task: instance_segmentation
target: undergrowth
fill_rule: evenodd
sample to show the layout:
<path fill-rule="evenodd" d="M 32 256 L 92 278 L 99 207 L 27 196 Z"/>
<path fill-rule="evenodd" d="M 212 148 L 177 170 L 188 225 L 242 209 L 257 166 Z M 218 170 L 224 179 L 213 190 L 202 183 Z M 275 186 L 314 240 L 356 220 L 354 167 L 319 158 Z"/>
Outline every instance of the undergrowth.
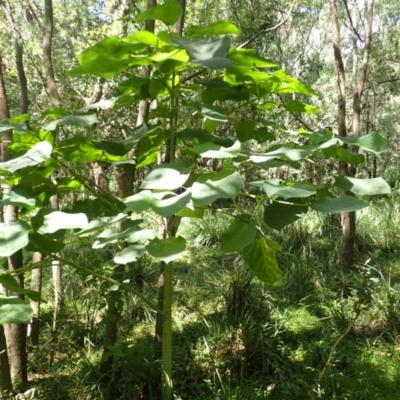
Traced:
<path fill-rule="evenodd" d="M 191 243 L 191 251 L 175 264 L 174 343 L 174 399 L 212 400 L 239 399 L 247 400 L 260 399 L 292 400 L 315 399 L 400 399 L 400 393 L 400 321 L 400 265 L 397 259 L 399 210 L 393 198 L 377 199 L 370 208 L 358 213 L 357 264 L 353 271 L 345 275 L 337 268 L 340 249 L 340 222 L 337 216 L 309 213 L 281 232 L 265 231 L 282 245 L 283 250 L 277 257 L 284 276 L 272 287 L 262 285 L 250 272 L 238 256 L 220 254 L 218 250 L 221 234 L 231 221 L 229 214 L 207 213 L 204 219 L 183 223 L 180 231 Z M 51 324 L 51 303 L 45 299 L 42 317 L 42 342 L 37 352 L 33 353 L 32 383 L 38 390 L 34 399 L 111 399 L 104 396 L 98 369 L 104 330 L 103 322 L 105 302 L 100 289 L 105 284 L 92 277 L 83 276 L 65 267 L 65 300 L 58 328 L 56 352 L 53 365 L 49 365 L 48 352 L 52 345 Z M 158 399 L 160 366 L 153 358 L 154 313 L 133 295 L 124 294 L 124 314 L 119 324 L 120 342 L 111 350 L 115 358 L 114 374 L 111 383 L 116 390 L 114 399 Z M 158 265 L 150 259 L 143 259 L 141 263 L 128 267 L 126 279 L 155 300 L 157 295 Z M 82 244 L 67 246 L 68 257 L 83 257 L 82 262 L 94 268 L 99 261 L 93 252 Z M 44 295 L 51 299 L 51 291 L 46 289 Z"/>

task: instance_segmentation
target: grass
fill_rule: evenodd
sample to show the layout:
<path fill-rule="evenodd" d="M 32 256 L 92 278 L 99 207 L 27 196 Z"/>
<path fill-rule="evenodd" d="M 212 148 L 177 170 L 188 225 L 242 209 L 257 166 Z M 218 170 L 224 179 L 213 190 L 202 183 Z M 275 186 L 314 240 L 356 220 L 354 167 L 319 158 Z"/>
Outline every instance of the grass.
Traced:
<path fill-rule="evenodd" d="M 219 236 L 229 223 L 229 216 L 216 214 L 182 226 L 181 232 L 191 243 L 190 250 L 175 265 L 174 340 L 174 399 L 212 400 L 219 399 L 271 399 L 275 400 L 332 399 L 400 399 L 400 263 L 396 257 L 400 249 L 395 238 L 398 234 L 399 211 L 393 199 L 382 199 L 358 215 L 359 230 L 357 244 L 359 248 L 357 266 L 350 274 L 344 275 L 336 268 L 341 239 L 337 218 L 311 213 L 280 233 L 268 232 L 285 250 L 277 256 L 284 275 L 273 287 L 265 287 L 253 277 L 238 256 L 218 254 Z M 67 285 L 67 296 L 58 335 L 57 352 L 54 365 L 49 368 L 47 351 L 50 347 L 49 322 L 43 326 L 42 345 L 32 356 L 31 385 L 38 388 L 36 399 L 110 399 L 103 396 L 99 384 L 98 365 L 101 354 L 102 310 L 102 283 L 71 273 Z M 116 357 L 115 375 L 112 383 L 118 390 L 115 399 L 157 399 L 160 365 L 152 357 L 154 314 L 133 296 L 125 295 L 124 313 L 120 326 L 120 342 L 113 351 Z M 139 285 L 151 297 L 156 298 L 156 280 L 158 265 L 148 260 L 128 271 L 132 281 Z M 88 250 L 84 263 L 99 262 Z M 51 308 L 48 302 L 45 306 L 44 320 L 51 318 Z M 316 380 L 325 367 L 325 372 L 316 386 Z M 80 249 L 68 248 L 72 255 Z"/>

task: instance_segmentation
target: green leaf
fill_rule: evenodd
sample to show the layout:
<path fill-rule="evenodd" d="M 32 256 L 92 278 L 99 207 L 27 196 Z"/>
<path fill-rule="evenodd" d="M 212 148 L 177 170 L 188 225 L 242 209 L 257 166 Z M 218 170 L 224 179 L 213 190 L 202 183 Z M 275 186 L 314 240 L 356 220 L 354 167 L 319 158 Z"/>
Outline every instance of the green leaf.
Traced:
<path fill-rule="evenodd" d="M 84 229 L 88 227 L 89 223 L 86 214 L 82 213 L 73 214 L 60 211 L 54 211 L 43 216 L 43 222 L 38 231 L 40 233 L 45 234 L 49 233 L 50 234 L 62 229 Z"/>
<path fill-rule="evenodd" d="M 136 261 L 143 255 L 145 250 L 145 246 L 144 245 L 140 245 L 136 244 L 138 245 L 132 245 L 117 253 L 114 258 L 114 262 L 117 264 L 125 264 Z"/>
<path fill-rule="evenodd" d="M 161 128 L 160 124 L 154 124 L 154 125 L 147 123 L 143 123 L 143 124 L 135 128 L 130 135 L 131 136 L 122 142 L 122 143 L 127 151 L 131 150 L 134 146 L 137 143 L 143 138 L 151 134 L 156 134 L 160 133 L 162 129 Z"/>
<path fill-rule="evenodd" d="M 180 237 L 170 237 L 163 240 L 156 238 L 151 241 L 145 248 L 152 257 L 156 258 L 168 263 L 178 258 L 186 249 L 186 242 L 184 238 Z"/>
<path fill-rule="evenodd" d="M 0 273 L 0 283 L 5 289 L 9 291 L 17 294 L 26 295 L 31 299 L 35 301 L 39 301 L 40 299 L 40 293 L 29 289 L 25 289 L 20 286 L 14 277 L 9 274 L 4 273 Z"/>
<path fill-rule="evenodd" d="M 278 266 L 274 250 L 263 237 L 259 237 L 241 251 L 242 256 L 246 262 L 248 266 L 261 281 L 272 285 L 280 278 L 282 273 Z"/>
<path fill-rule="evenodd" d="M 267 225 L 277 230 L 282 230 L 286 226 L 291 224 L 300 218 L 300 214 L 304 213 L 308 211 L 308 205 L 302 205 L 286 203 L 278 202 L 275 201 L 264 206 L 264 220 Z"/>
<path fill-rule="evenodd" d="M 325 158 L 333 158 L 336 160 L 345 161 L 353 165 L 358 165 L 364 163 L 365 161 L 364 155 L 357 153 L 352 152 L 342 147 L 334 146 L 333 146 L 323 150 L 323 155 L 324 153 Z"/>
<path fill-rule="evenodd" d="M 29 251 L 33 251 L 31 252 L 38 251 L 44 254 L 48 253 L 51 254 L 55 254 L 61 251 L 65 247 L 65 243 L 61 241 L 54 240 L 47 235 L 43 235 L 39 233 L 35 232 L 31 232 L 29 235 L 29 243 L 25 250 Z"/>
<path fill-rule="evenodd" d="M 391 194 L 391 188 L 385 180 L 380 177 L 371 179 L 361 179 L 349 177 L 340 176 L 335 178 L 335 186 L 347 191 L 350 191 L 357 195 L 376 195 Z"/>
<path fill-rule="evenodd" d="M 215 120 L 208 118 L 206 118 L 203 124 L 203 129 L 210 133 L 211 133 L 220 125 L 220 121 Z"/>
<path fill-rule="evenodd" d="M 4 170 L 9 172 L 13 172 L 26 167 L 31 166 L 37 165 L 51 157 L 52 149 L 52 145 L 45 141 L 34 144 L 35 145 L 23 155 L 5 162 L 0 162 L 0 170 Z"/>
<path fill-rule="evenodd" d="M 2 200 L 0 200 L 0 208 L 6 205 L 12 205 L 18 207 L 34 207 L 36 203 L 36 199 L 31 197 L 30 195 L 23 190 L 14 188 L 14 189 L 9 192 L 4 194 Z"/>
<path fill-rule="evenodd" d="M 16 323 L 19 324 L 28 324 L 31 320 L 33 315 L 33 311 L 30 305 L 23 300 L 17 297 L 9 297 L 4 295 L 0 295 L 0 325 Z"/>
<path fill-rule="evenodd" d="M 207 35 L 214 36 L 218 35 L 233 34 L 238 34 L 239 32 L 238 28 L 233 24 L 226 20 L 222 20 L 224 21 L 219 21 L 211 24 L 207 26 L 192 26 L 188 27 L 185 31 L 185 35 L 188 36 L 197 37 Z"/>
<path fill-rule="evenodd" d="M 223 108 L 219 106 L 209 105 L 211 104 L 204 104 L 206 105 L 201 105 L 201 111 L 200 111 L 203 116 L 208 118 L 208 119 L 217 121 L 226 122 L 228 121 L 227 111 Z"/>
<path fill-rule="evenodd" d="M 152 169 L 146 176 L 140 188 L 143 189 L 172 190 L 175 190 L 183 186 L 189 177 L 192 165 L 189 161 L 182 160 L 174 163 L 160 165 Z"/>
<path fill-rule="evenodd" d="M 266 180 L 263 185 L 263 189 L 267 195 L 271 197 L 276 196 L 283 198 L 283 199 L 308 197 L 316 193 L 316 189 L 311 185 L 306 184 L 299 182 L 286 182 L 285 184 L 279 185 L 279 181 L 273 180 Z"/>
<path fill-rule="evenodd" d="M 246 121 L 242 121 L 235 124 L 235 128 L 236 134 L 238 138 L 242 143 L 252 139 L 254 139 L 254 131 L 256 127 L 256 123 L 254 121 L 248 120 L 244 120 Z"/>
<path fill-rule="evenodd" d="M 138 233 L 141 229 L 140 225 L 143 220 L 130 221 L 137 224 L 134 225 L 122 230 L 114 231 L 113 229 L 109 228 L 100 233 L 97 237 L 97 239 L 92 246 L 94 249 L 103 248 L 107 245 L 116 243 L 119 241 L 125 240 L 129 242 L 132 242 L 131 236 Z M 137 241 L 136 237 L 134 241 Z"/>
<path fill-rule="evenodd" d="M 127 208 L 135 212 L 136 213 L 141 213 L 146 210 L 150 208 L 153 202 L 153 197 L 150 190 L 143 190 L 125 199 L 125 203 Z"/>
<path fill-rule="evenodd" d="M 221 236 L 221 251 L 225 253 L 233 253 L 237 252 L 241 250 L 252 243 L 256 237 L 257 233 L 257 228 L 255 222 L 251 220 L 251 216 L 247 214 L 241 214 L 243 215 L 236 216 L 235 219 L 228 228 L 228 229 L 223 232 Z"/>
<path fill-rule="evenodd" d="M 205 208 L 204 206 L 200 206 L 194 205 L 192 201 L 190 201 L 188 205 L 184 208 L 175 214 L 177 216 L 191 218 L 203 218 L 205 212 Z"/>
<path fill-rule="evenodd" d="M 342 141 L 348 144 L 353 144 L 357 145 L 363 149 L 369 151 L 373 153 L 378 154 L 385 152 L 389 150 L 389 146 L 387 140 L 377 132 L 374 131 L 362 136 L 357 138 L 347 137 L 348 138 L 339 137 Z"/>
<path fill-rule="evenodd" d="M 276 63 L 259 56 L 256 54 L 254 49 L 231 49 L 229 53 L 228 58 L 238 64 L 236 65 L 244 66 L 264 68 L 273 68 L 279 66 Z"/>
<path fill-rule="evenodd" d="M 98 123 L 97 114 L 87 114 L 85 115 L 71 115 L 65 116 L 51 122 L 43 127 L 43 129 L 48 131 L 52 131 L 56 129 L 58 125 L 67 125 L 81 127 L 86 127 Z"/>
<path fill-rule="evenodd" d="M 185 207 L 186 207 L 190 200 L 191 196 L 191 190 L 186 190 L 185 192 L 178 195 L 174 194 L 170 197 L 166 199 L 154 199 L 152 206 L 153 211 L 159 215 L 166 217 L 170 216 L 175 214 Z M 165 196 L 165 194 L 161 193 L 154 193 L 153 196 Z"/>
<path fill-rule="evenodd" d="M 242 179 L 240 175 L 237 171 L 229 170 L 230 169 L 217 173 L 213 172 L 204 174 L 195 181 L 192 187 L 192 197 L 195 202 L 200 205 L 208 205 L 217 199 L 222 198 L 235 198 L 240 192 L 242 184 Z"/>
<path fill-rule="evenodd" d="M 7 148 L 7 152 L 12 155 L 16 156 L 31 149 L 34 144 L 44 141 L 48 142 L 54 146 L 54 139 L 53 135 L 49 132 L 45 131 L 41 131 L 37 132 L 25 132 L 12 135 L 12 140 L 11 144 Z"/>
<path fill-rule="evenodd" d="M 183 141 L 189 141 L 191 142 L 196 141 L 201 144 L 202 143 L 210 142 L 214 140 L 216 137 L 205 130 L 203 129 L 189 129 L 189 128 L 178 132 L 177 134 L 177 138 Z"/>
<path fill-rule="evenodd" d="M 140 43 L 144 44 L 148 46 L 151 46 L 159 48 L 169 45 L 169 43 L 167 43 L 162 40 L 158 36 L 151 32 L 144 30 L 142 30 L 128 36 L 122 37 L 121 41 L 129 43 Z"/>
<path fill-rule="evenodd" d="M 8 257 L 12 255 L 22 248 L 26 247 L 29 242 L 29 237 L 30 225 L 23 221 L 19 220 L 15 221 L 9 221 L 4 223 L 0 223 L 0 241 L 1 257 Z"/>
<path fill-rule="evenodd" d="M 73 137 L 57 144 L 55 151 L 69 161 L 82 162 L 105 161 L 122 161 L 120 156 L 114 155 L 115 150 L 119 153 L 124 150 L 121 144 L 105 142 L 95 142 L 83 135 L 74 135 Z"/>
<path fill-rule="evenodd" d="M 285 109 L 290 112 L 302 112 L 306 113 L 311 114 L 319 113 L 320 110 L 319 107 L 309 105 L 301 102 L 297 100 L 291 100 L 286 103 L 285 104 Z"/>
<path fill-rule="evenodd" d="M 364 208 L 369 205 L 365 202 L 352 196 L 343 195 L 337 198 L 326 198 L 317 200 L 310 203 L 309 206 L 313 209 L 317 211 L 328 213 L 353 212 Z"/>
<path fill-rule="evenodd" d="M 10 130 L 14 130 L 18 132 L 23 132 L 27 130 L 27 127 L 25 123 L 14 123 L 9 119 L 5 119 L 1 121 L 0 122 L 0 136 L 2 132 L 5 132 Z"/>
<path fill-rule="evenodd" d="M 170 26 L 175 24 L 179 18 L 183 13 L 182 7 L 174 0 L 166 0 L 162 5 L 158 5 L 154 7 L 149 8 L 142 12 L 137 15 L 136 21 L 139 22 L 145 21 L 147 19 L 154 20 L 158 20 Z"/>
<path fill-rule="evenodd" d="M 134 243 L 140 241 L 144 241 L 151 240 L 157 237 L 158 236 L 158 232 L 154 230 L 150 229 L 141 229 L 141 230 L 134 232 L 127 237 L 126 241 L 130 243 Z"/>
<path fill-rule="evenodd" d="M 220 146 L 214 143 L 209 143 L 211 142 L 201 144 L 190 149 L 190 150 L 204 158 L 216 158 L 214 159 L 233 158 L 239 155 L 241 149 L 240 142 L 236 141 L 231 147 L 226 147 Z"/>
<path fill-rule="evenodd" d="M 252 154 L 250 157 L 251 161 L 257 164 L 262 163 L 275 159 L 281 159 L 285 160 L 298 161 L 304 159 L 311 154 L 316 149 L 315 146 L 294 146 L 284 145 L 265 153 Z"/>
<path fill-rule="evenodd" d="M 186 51 L 189 55 L 191 62 L 202 67 L 213 69 L 224 69 L 232 66 L 236 64 L 234 61 L 226 58 L 228 54 L 230 46 L 230 40 L 228 36 L 223 37 L 223 38 L 210 41 L 201 39 L 193 40 L 185 37 L 181 37 L 172 39 L 173 43 Z"/>

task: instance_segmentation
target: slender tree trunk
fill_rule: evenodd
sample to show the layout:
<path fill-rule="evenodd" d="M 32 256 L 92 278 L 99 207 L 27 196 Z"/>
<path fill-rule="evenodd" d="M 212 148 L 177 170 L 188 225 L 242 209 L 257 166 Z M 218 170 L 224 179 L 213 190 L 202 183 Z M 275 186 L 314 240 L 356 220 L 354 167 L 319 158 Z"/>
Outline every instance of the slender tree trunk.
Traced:
<path fill-rule="evenodd" d="M 27 365 L 26 342 L 26 325 L 22 324 L 11 324 L 5 326 L 4 330 L 7 344 L 8 354 L 10 362 L 10 372 L 13 384 L 23 384 L 27 383 Z M 2 71 L 2 60 L 0 56 L 0 119 L 6 118 L 10 117 L 7 101 L 7 96 Z M 11 141 L 12 137 L 12 131 L 8 131 L 2 134 L 1 151 L 1 157 L 4 162 L 12 158 L 6 150 Z M 8 269 L 12 271 L 23 267 L 22 249 L 8 257 Z M 3 209 L 3 217 L 5 222 L 18 220 L 18 209 L 14 206 L 6 205 Z M 24 284 L 24 279 L 23 274 L 18 274 L 14 277 L 22 288 Z M 7 185 L 3 185 L 2 190 L 3 194 L 8 193 L 12 188 Z M 8 378 L 4 376 L 2 377 L 5 381 Z"/>
<path fill-rule="evenodd" d="M 157 351 L 157 338 L 162 337 L 162 400 L 171 400 L 173 392 L 172 383 L 172 309 L 173 283 L 173 263 L 160 263 L 160 271 L 158 296 L 158 306 L 163 312 L 162 316 L 157 315 L 155 336 L 156 340 L 155 350 Z M 172 104 L 170 123 L 170 140 L 166 150 L 165 162 L 174 162 L 176 155 L 176 135 L 178 123 L 178 99 L 174 98 L 170 100 Z M 175 237 L 181 220 L 180 217 L 170 216 L 163 225 L 163 237 Z M 173 31 L 177 33 L 181 36 L 183 32 L 184 21 L 185 17 L 186 0 L 176 0 L 178 4 L 182 7 L 183 13 L 173 27 Z"/>
<path fill-rule="evenodd" d="M 12 385 L 8 353 L 4 327 L 0 325 L 0 388 L 1 394 L 13 391 Z M 7 102 L 7 96 L 4 83 L 2 59 L 0 55 L 0 119 L 8 118 L 9 114 Z M 2 162 L 7 160 L 8 157 L 7 152 L 7 147 L 11 139 L 12 133 L 13 132 L 10 131 L 3 133 L 2 140 L 0 143 L 1 149 L 0 155 Z M 9 189 L 1 185 L 1 191 Z"/>
<path fill-rule="evenodd" d="M 12 380 L 11 379 L 8 354 L 7 350 L 7 346 L 4 329 L 3 325 L 0 325 L 0 397 L 5 397 L 13 392 Z"/>
<path fill-rule="evenodd" d="M 61 103 L 55 78 L 52 60 L 52 44 L 54 27 L 53 12 L 53 5 L 52 0 L 44 0 L 44 12 L 45 16 L 44 23 L 43 48 L 43 64 L 50 101 L 51 106 L 56 108 L 61 106 Z M 58 260 L 53 260 L 51 268 L 52 268 L 52 272 L 54 289 L 54 306 L 52 334 L 53 336 L 53 347 L 50 356 L 49 364 L 52 365 L 56 346 L 57 336 L 57 329 L 58 319 L 63 299 L 62 275 L 61 266 Z M 50 200 L 50 207 L 54 209 L 59 209 L 59 200 L 58 195 L 53 195 Z"/>
<path fill-rule="evenodd" d="M 47 84 L 48 89 L 50 98 L 50 102 L 53 107 L 60 107 L 61 104 L 58 91 L 53 69 L 52 58 L 52 44 L 54 24 L 53 19 L 53 5 L 52 0 L 44 0 L 45 19 L 44 26 L 45 30 L 43 38 L 43 62 Z"/>
<path fill-rule="evenodd" d="M 367 22 L 365 44 L 360 74 L 357 80 L 357 42 L 358 38 L 354 38 L 353 51 L 354 60 L 353 67 L 353 135 L 357 137 L 360 135 L 361 100 L 366 77 L 372 37 L 373 5 L 373 0 L 368 0 L 367 7 Z M 346 127 L 346 101 L 345 70 L 342 55 L 340 41 L 340 31 L 338 13 L 336 0 L 331 0 L 331 12 L 333 32 L 333 44 L 338 80 L 339 95 L 338 102 L 338 127 L 339 135 L 344 137 L 347 136 Z M 354 262 L 354 251 L 356 227 L 356 214 L 353 212 L 344 212 L 341 219 L 342 229 L 342 249 L 340 266 L 345 271 L 349 271 Z M 354 176 L 357 169 L 343 161 L 339 163 L 339 174 L 346 176 Z M 356 13 L 353 14 L 353 19 L 348 12 L 351 25 L 356 34 L 355 18 Z M 344 194 L 352 195 L 351 191 Z M 358 151 L 355 147 L 352 151 Z"/>
<path fill-rule="evenodd" d="M 40 300 L 36 301 L 30 300 L 30 303 L 33 310 L 33 316 L 31 324 L 30 333 L 30 341 L 33 346 L 39 346 L 40 320 Z M 42 268 L 40 267 L 32 270 L 31 283 L 31 290 L 41 293 L 42 281 Z M 42 258 L 42 254 L 39 252 L 34 252 L 33 257 L 33 264 L 41 262 Z"/>

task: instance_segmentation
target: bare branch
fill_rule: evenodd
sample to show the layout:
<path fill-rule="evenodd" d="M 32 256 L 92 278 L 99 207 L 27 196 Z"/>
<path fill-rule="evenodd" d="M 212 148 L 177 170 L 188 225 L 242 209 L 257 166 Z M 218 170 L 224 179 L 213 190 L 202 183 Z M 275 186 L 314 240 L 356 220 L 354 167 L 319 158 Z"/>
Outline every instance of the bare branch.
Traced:
<path fill-rule="evenodd" d="M 363 44 L 364 42 L 364 41 L 359 34 L 354 25 L 348 5 L 347 0 L 343 0 L 343 1 L 350 24 L 353 31 L 358 38 Z"/>
<path fill-rule="evenodd" d="M 239 49 L 243 48 L 252 42 L 260 36 L 268 32 L 274 31 L 275 30 L 279 28 L 287 22 L 291 15 L 294 8 L 296 4 L 296 0 L 294 0 L 294 1 L 291 6 L 286 17 L 279 23 L 273 27 L 265 29 L 263 29 L 251 38 L 246 41 L 237 47 Z"/>

